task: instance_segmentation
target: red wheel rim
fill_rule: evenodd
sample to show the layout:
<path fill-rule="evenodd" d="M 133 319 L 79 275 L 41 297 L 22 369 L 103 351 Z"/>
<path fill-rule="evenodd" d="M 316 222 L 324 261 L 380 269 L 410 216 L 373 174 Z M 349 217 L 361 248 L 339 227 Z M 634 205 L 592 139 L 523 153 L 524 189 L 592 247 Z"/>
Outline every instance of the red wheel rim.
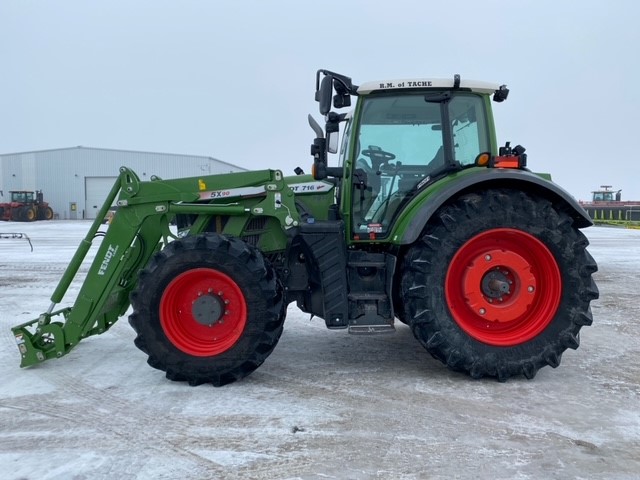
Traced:
<path fill-rule="evenodd" d="M 551 322 L 559 306 L 562 293 L 562 283 L 559 268 L 553 255 L 545 245 L 534 236 L 516 229 L 501 228 L 486 231 L 472 238 L 463 245 L 453 258 L 447 272 L 445 283 L 445 295 L 451 313 L 458 326 L 475 339 L 487 344 L 499 346 L 514 346 L 528 341 L 540 334 Z"/>
<path fill-rule="evenodd" d="M 216 270 L 207 268 L 196 268 L 185 272 L 173 279 L 165 289 L 160 302 L 160 323 L 167 337 L 175 347 L 188 354 L 201 357 L 217 355 L 229 350 L 242 335 L 247 322 L 247 305 L 241 289 L 230 277 Z"/>

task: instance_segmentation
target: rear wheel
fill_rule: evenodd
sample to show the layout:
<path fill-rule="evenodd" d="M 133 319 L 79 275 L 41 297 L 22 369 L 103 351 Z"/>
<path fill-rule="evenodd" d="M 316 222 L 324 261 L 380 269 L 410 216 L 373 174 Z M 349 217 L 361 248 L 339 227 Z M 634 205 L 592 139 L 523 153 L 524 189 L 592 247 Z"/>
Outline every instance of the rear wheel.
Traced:
<path fill-rule="evenodd" d="M 54 214 L 52 208 L 48 206 L 46 207 L 39 207 L 38 210 L 38 220 L 49 220 L 53 219 Z"/>
<path fill-rule="evenodd" d="M 128 319 L 138 335 L 134 343 L 149 356 L 148 363 L 155 368 L 165 371 L 168 379 L 179 381 L 187 381 L 192 385 L 207 383 L 219 386 L 233 382 L 248 375 L 261 365 L 275 347 L 282 333 L 284 318 L 284 307 L 282 289 L 271 266 L 264 260 L 261 253 L 240 240 L 215 234 L 203 234 L 174 241 L 152 259 L 149 266 L 141 272 L 137 289 L 130 295 L 134 312 Z"/>
<path fill-rule="evenodd" d="M 598 268 L 586 249 L 588 242 L 567 214 L 555 209 L 549 201 L 520 192 L 508 190 L 493 190 L 482 194 L 468 194 L 441 209 L 427 226 L 424 237 L 410 251 L 405 259 L 402 293 L 409 322 L 416 337 L 432 355 L 453 369 L 466 372 L 474 377 L 493 376 L 503 381 L 511 376 L 522 374 L 531 379 L 545 365 L 558 367 L 563 351 L 579 346 L 579 330 L 593 321 L 589 303 L 599 295 L 591 274 Z"/>
<path fill-rule="evenodd" d="M 18 208 L 13 208 L 11 211 L 11 219 L 14 221 L 26 221 L 25 215 L 26 213 L 26 207 L 16 207 Z"/>

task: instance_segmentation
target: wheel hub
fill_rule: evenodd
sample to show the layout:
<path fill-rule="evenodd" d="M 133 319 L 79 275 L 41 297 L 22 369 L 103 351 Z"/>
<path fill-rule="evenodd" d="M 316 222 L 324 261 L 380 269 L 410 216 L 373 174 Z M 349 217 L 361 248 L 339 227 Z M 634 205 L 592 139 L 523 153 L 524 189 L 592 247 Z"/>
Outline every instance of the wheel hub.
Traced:
<path fill-rule="evenodd" d="M 507 249 L 484 249 L 476 253 L 462 275 L 462 279 L 465 296 L 465 302 L 480 318 L 490 322 L 509 322 L 516 319 L 527 311 L 533 300 L 533 296 L 522 295 L 521 285 L 536 286 L 536 277 L 532 274 L 530 263 L 519 253 Z"/>
<path fill-rule="evenodd" d="M 482 280 L 481 285 L 482 291 L 486 297 L 502 300 L 504 296 L 511 294 L 511 286 L 513 283 L 513 274 L 504 268 L 496 267 L 497 268 L 486 273 Z"/>
<path fill-rule="evenodd" d="M 211 326 L 215 323 L 220 322 L 224 314 L 224 302 L 220 296 L 212 294 L 207 294 L 198 297 L 192 304 L 192 314 L 195 321 L 202 325 Z"/>

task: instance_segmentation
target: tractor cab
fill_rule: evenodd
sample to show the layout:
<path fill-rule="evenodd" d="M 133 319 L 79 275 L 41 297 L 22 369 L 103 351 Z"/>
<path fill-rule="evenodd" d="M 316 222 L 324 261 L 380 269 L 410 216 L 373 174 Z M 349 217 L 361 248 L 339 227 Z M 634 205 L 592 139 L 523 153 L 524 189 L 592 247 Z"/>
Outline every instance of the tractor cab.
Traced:
<path fill-rule="evenodd" d="M 397 211 L 421 187 L 445 172 L 475 165 L 475 161 L 479 154 L 490 151 L 490 138 L 485 119 L 486 113 L 482 96 L 464 92 L 454 95 L 443 105 L 441 95 L 405 92 L 385 94 L 363 96 L 358 127 L 348 133 L 353 135 L 353 149 L 349 153 L 352 158 L 345 163 L 354 165 L 355 170 L 363 172 L 367 182 L 353 191 L 351 197 L 352 225 L 354 238 L 369 238 L 371 233 L 384 237 L 388 232 Z"/>
<path fill-rule="evenodd" d="M 11 191 L 11 201 L 15 203 L 30 204 L 34 203 L 34 191 Z"/>
<path fill-rule="evenodd" d="M 339 201 L 350 236 L 354 241 L 371 241 L 388 237 L 397 216 L 420 190 L 452 172 L 488 164 L 490 156 L 498 152 L 490 104 L 490 94 L 497 102 L 506 99 L 508 91 L 505 87 L 484 82 L 462 81 L 458 75 L 451 79 L 429 79 L 370 82 L 357 87 L 347 78 L 329 71 L 318 71 L 316 99 L 320 102 L 320 112 L 326 116 L 326 150 L 322 153 L 316 138 L 315 177 L 334 176 L 341 185 Z M 326 167 L 326 151 L 333 152 L 339 123 L 344 123 L 342 142 L 339 154 L 340 168 Z M 341 116 L 329 111 L 332 97 L 334 107 L 349 106 L 350 96 L 356 96 L 358 100 L 354 112 Z M 336 90 L 336 96 L 331 97 L 332 89 Z"/>
<path fill-rule="evenodd" d="M 621 202 L 621 190 L 616 191 L 612 191 L 612 185 L 601 185 L 601 190 L 597 190 L 592 192 L 592 200 L 594 203 L 605 202 Z"/>

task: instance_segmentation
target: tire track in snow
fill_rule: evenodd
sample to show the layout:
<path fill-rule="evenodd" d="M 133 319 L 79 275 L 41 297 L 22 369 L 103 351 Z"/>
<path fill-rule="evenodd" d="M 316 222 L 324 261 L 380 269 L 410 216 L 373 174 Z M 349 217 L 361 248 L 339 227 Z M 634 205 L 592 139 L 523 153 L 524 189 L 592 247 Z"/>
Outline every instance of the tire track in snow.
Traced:
<path fill-rule="evenodd" d="M 291 464 L 290 455 L 279 454 L 277 446 L 274 452 L 258 453 L 254 462 L 249 456 L 250 465 L 233 465 L 233 472 L 225 465 L 208 458 L 202 447 L 203 440 L 209 442 L 213 452 L 231 450 L 240 460 L 245 454 L 247 434 L 261 435 L 262 426 L 260 416 L 254 419 L 227 415 L 211 417 L 213 421 L 211 425 L 204 423 L 202 418 L 171 414 L 142 403 L 124 399 L 104 389 L 93 387 L 82 381 L 53 369 L 48 369 L 37 374 L 42 380 L 54 385 L 58 392 L 64 392 L 64 398 L 71 401 L 51 401 L 52 395 L 23 397 L 0 400 L 0 408 L 23 412 L 29 417 L 44 416 L 54 420 L 65 432 L 73 428 L 97 430 L 97 434 L 106 437 L 100 441 L 104 445 L 113 444 L 114 449 L 120 446 L 129 452 L 125 457 L 110 463 L 109 471 L 120 473 L 138 471 L 155 457 L 166 458 L 178 458 L 188 464 L 189 475 L 195 478 L 205 478 L 213 474 L 215 478 L 278 478 L 277 472 L 289 474 L 304 471 L 307 464 L 303 458 L 296 458 L 295 467 Z M 64 441 L 56 440 L 56 447 L 79 449 L 87 446 L 85 435 L 70 438 L 66 433 L 60 436 Z M 20 440 L 11 439 L 12 448 L 18 451 L 32 447 L 34 438 Z M 130 454 L 142 448 L 141 455 Z M 209 436 L 205 435 L 207 430 L 214 432 Z M 31 421 L 44 425 L 38 419 Z"/>

